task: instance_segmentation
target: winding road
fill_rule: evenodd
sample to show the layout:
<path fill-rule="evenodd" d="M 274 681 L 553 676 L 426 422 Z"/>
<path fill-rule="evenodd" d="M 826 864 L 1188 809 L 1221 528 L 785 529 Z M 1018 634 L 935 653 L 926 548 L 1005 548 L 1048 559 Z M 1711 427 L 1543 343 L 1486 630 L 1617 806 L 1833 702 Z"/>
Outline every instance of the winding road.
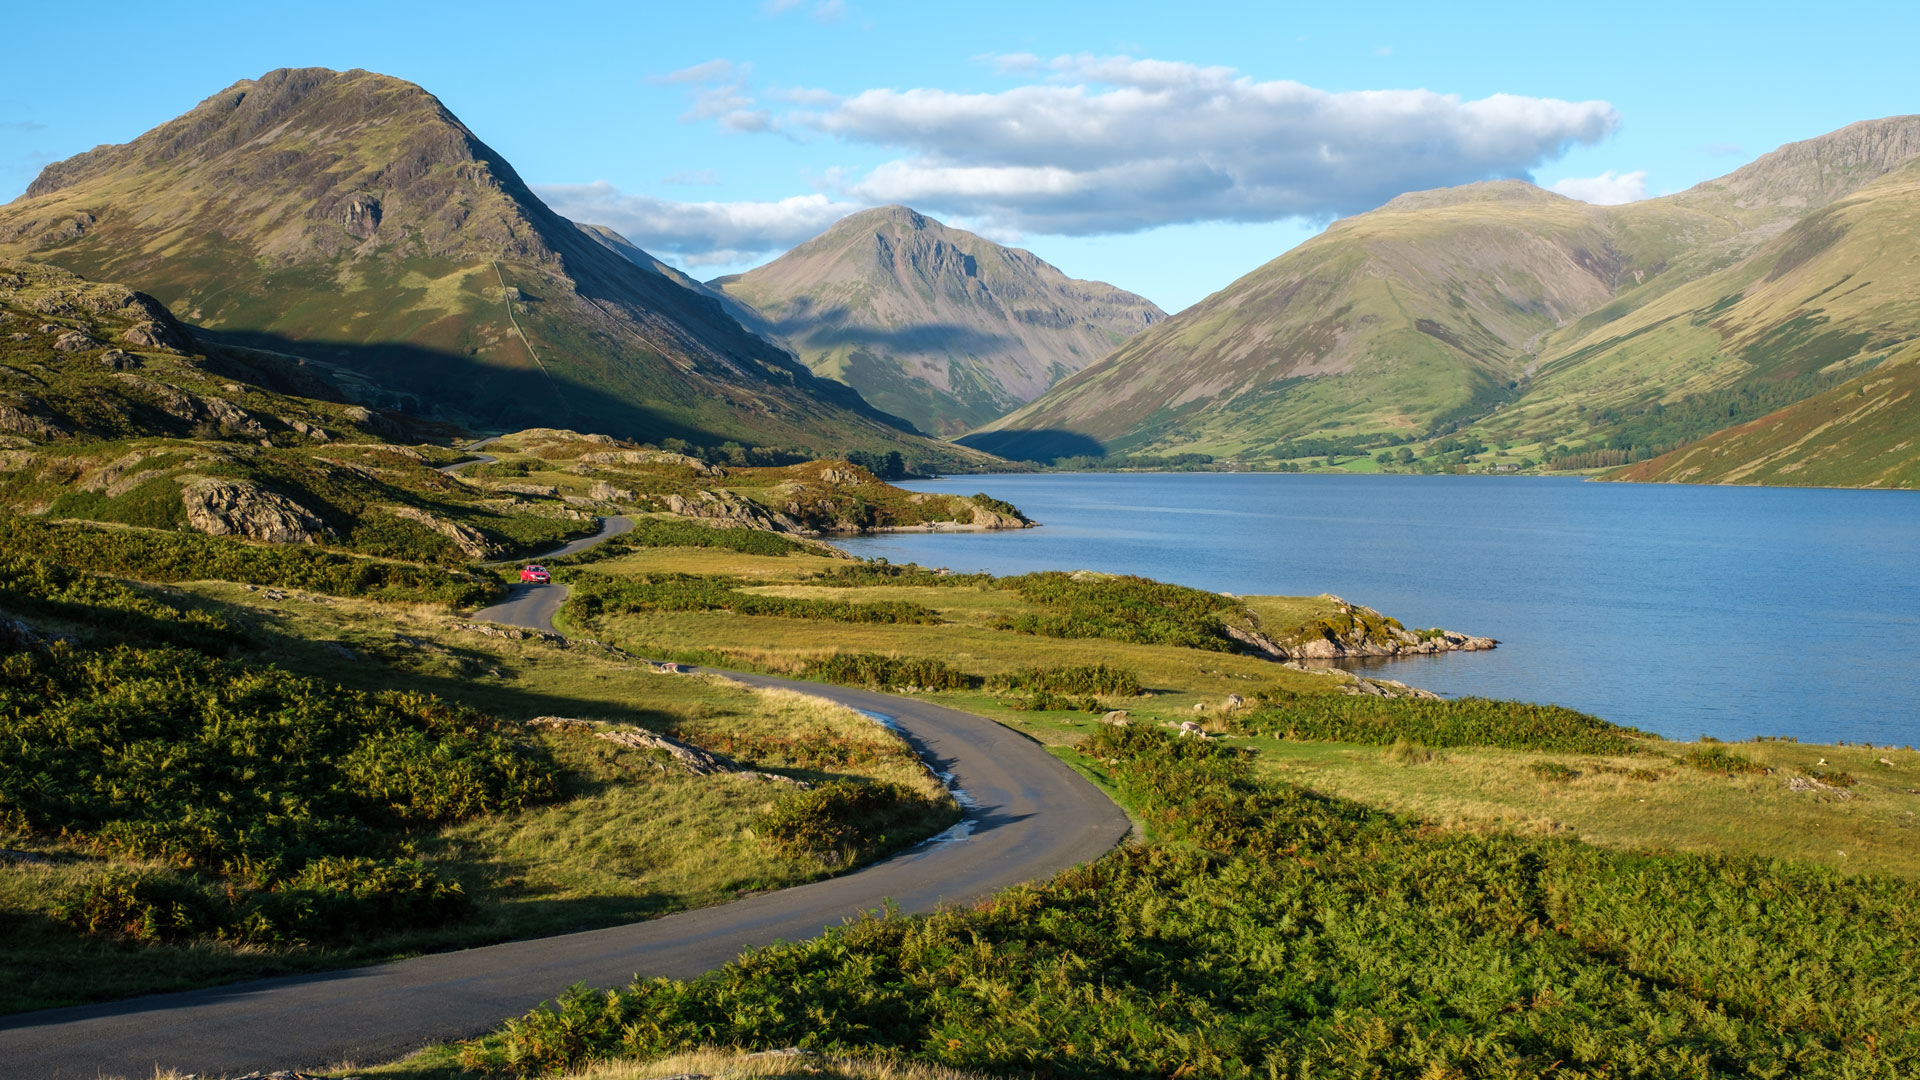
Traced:
<path fill-rule="evenodd" d="M 967 797 L 963 823 L 914 849 L 840 877 L 644 922 L 414 958 L 381 965 L 257 981 L 111 1003 L 0 1017 L 0 1075 L 9 1080 L 93 1080 L 105 1076 L 146 1077 L 163 1068 L 204 1075 L 260 1069 L 302 1069 L 393 1060 L 431 1043 L 477 1035 L 576 984 L 621 986 L 637 975 L 688 978 L 722 966 L 750 947 L 808 938 L 890 900 L 909 915 L 966 903 L 1096 858 L 1126 837 L 1130 823 L 1116 805 L 1037 743 L 990 720 L 913 699 L 752 674 L 720 672 L 749 685 L 800 690 L 890 719 L 924 760 Z M 565 594 L 565 587 L 525 585 L 473 617 L 546 631 Z M 578 551 L 632 526 L 615 517 L 594 537 L 568 546 Z"/>

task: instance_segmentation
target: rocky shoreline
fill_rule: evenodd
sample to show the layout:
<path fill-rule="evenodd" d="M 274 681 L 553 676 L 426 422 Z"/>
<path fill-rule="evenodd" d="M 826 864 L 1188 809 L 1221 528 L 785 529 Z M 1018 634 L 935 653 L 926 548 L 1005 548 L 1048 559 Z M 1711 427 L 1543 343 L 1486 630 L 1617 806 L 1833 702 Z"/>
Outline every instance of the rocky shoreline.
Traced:
<path fill-rule="evenodd" d="M 1333 612 L 1311 623 L 1271 636 L 1251 617 L 1245 625 L 1226 624 L 1228 634 L 1250 648 L 1277 660 L 1290 661 L 1375 657 L 1394 657 L 1491 650 L 1499 644 L 1496 639 L 1441 629 L 1411 630 L 1377 610 L 1328 596 Z"/>

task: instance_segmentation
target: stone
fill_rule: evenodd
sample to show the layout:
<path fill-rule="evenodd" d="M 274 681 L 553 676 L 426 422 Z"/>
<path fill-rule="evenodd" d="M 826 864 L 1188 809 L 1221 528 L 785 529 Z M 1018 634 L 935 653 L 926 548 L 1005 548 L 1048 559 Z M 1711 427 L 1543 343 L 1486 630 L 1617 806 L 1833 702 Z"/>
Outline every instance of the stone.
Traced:
<path fill-rule="evenodd" d="M 287 497 L 267 491 L 251 481 L 189 475 L 182 477 L 181 497 L 190 527 L 209 535 L 241 537 L 262 542 L 313 544 L 325 529 L 324 523 L 313 513 Z"/>
<path fill-rule="evenodd" d="M 342 225 L 350 235 L 362 240 L 370 238 L 378 229 L 383 214 L 379 200 L 370 196 L 360 195 L 350 199 L 344 211 Z"/>
<path fill-rule="evenodd" d="M 557 498 L 559 494 L 557 487 L 550 485 L 545 485 L 514 483 L 502 483 L 495 485 L 497 490 L 513 494 L 534 497 Z"/>
<path fill-rule="evenodd" d="M 629 490 L 617 487 L 604 481 L 597 481 L 589 490 L 589 494 L 593 499 L 612 502 L 630 503 L 635 500 L 635 493 Z"/>
<path fill-rule="evenodd" d="M 78 352 L 100 347 L 103 343 L 86 333 L 79 331 L 70 331 L 57 338 L 52 347 L 57 352 Z"/>
<path fill-rule="evenodd" d="M 1106 713 L 1100 721 L 1104 724 L 1115 726 L 1126 726 L 1130 723 L 1129 714 L 1126 710 L 1114 710 Z"/>
<path fill-rule="evenodd" d="M 387 509 L 395 516 L 421 524 L 449 539 L 470 559 L 485 559 L 500 554 L 502 549 L 477 530 L 465 524 L 448 519 L 416 507 L 394 506 Z"/>
<path fill-rule="evenodd" d="M 112 370 L 121 371 L 129 370 L 139 365 L 140 361 L 132 355 L 117 348 L 107 348 L 99 358 L 99 362 L 104 366 Z"/>

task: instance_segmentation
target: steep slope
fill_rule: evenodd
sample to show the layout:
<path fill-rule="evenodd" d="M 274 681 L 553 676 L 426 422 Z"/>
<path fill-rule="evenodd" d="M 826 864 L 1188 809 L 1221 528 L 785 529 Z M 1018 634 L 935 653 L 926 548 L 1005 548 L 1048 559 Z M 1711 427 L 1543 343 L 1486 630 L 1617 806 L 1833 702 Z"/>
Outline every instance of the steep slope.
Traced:
<path fill-rule="evenodd" d="M 630 262 L 550 211 L 503 161 L 422 88 L 378 74 L 300 68 L 238 83 L 126 145 L 105 146 L 48 167 L 21 198 L 0 209 L 0 253 L 21 254 L 144 290 L 217 338 L 298 354 L 358 373 L 362 392 L 411 411 L 496 429 L 560 422 L 624 436 L 791 446 L 812 450 L 888 446 L 925 459 L 942 451 L 912 440 L 842 385 L 819 379 L 727 316 L 716 300 Z"/>
<path fill-rule="evenodd" d="M 1605 479 L 1635 481 L 1920 489 L 1920 349 L 1907 349 L 1898 357 L 1830 389 L 1754 421 L 1724 430 L 1676 451 L 1611 472 Z"/>
<path fill-rule="evenodd" d="M 1143 298 L 1103 283 L 1075 280 L 1024 250 L 1007 248 L 897 205 L 856 213 L 767 265 L 710 283 L 758 312 L 764 327 L 790 346 L 815 373 L 840 380 L 886 411 L 906 417 L 924 430 L 950 434 L 967 430 L 1031 400 L 1062 378 L 1104 356 L 1116 345 L 1163 318 L 1165 313 Z"/>
<path fill-rule="evenodd" d="M 1319 435 L 1347 436 L 1356 446 L 1422 439 L 1457 431 L 1552 458 L 1657 436 L 1676 445 L 1831 386 L 1920 330 L 1914 268 L 1902 260 L 1917 204 L 1907 165 L 1920 153 L 1920 117 L 1899 117 L 1859 124 L 1767 155 L 1737 172 L 1674 196 L 1611 208 L 1585 206 L 1513 180 L 1403 196 L 1376 211 L 1346 220 L 1139 337 L 1027 407 L 964 441 L 999 452 L 1043 457 L 1099 444 L 1110 450 L 1286 456 L 1286 441 Z"/>

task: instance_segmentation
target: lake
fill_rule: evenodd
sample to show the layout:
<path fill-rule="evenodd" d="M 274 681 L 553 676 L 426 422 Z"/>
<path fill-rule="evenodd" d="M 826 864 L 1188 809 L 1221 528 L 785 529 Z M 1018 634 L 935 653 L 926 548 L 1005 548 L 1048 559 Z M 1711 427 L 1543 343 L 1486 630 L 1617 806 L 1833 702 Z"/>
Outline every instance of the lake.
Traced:
<path fill-rule="evenodd" d="M 1016 504 L 1044 527 L 1007 533 L 892 534 L 840 542 L 855 555 L 1002 574 L 1057 568 L 1129 573 L 1216 591 L 1290 595 L 1329 593 L 1382 610 L 1411 627 L 1437 626 L 1500 639 L 1493 652 L 1375 661 L 1366 670 L 1451 696 L 1477 695 L 1563 704 L 1672 738 L 1782 736 L 1822 742 L 1920 743 L 1920 493 L 1616 484 L 1558 478 L 1344 476 L 1198 473 L 993 475 L 906 483 L 913 491 L 984 492 Z"/>

